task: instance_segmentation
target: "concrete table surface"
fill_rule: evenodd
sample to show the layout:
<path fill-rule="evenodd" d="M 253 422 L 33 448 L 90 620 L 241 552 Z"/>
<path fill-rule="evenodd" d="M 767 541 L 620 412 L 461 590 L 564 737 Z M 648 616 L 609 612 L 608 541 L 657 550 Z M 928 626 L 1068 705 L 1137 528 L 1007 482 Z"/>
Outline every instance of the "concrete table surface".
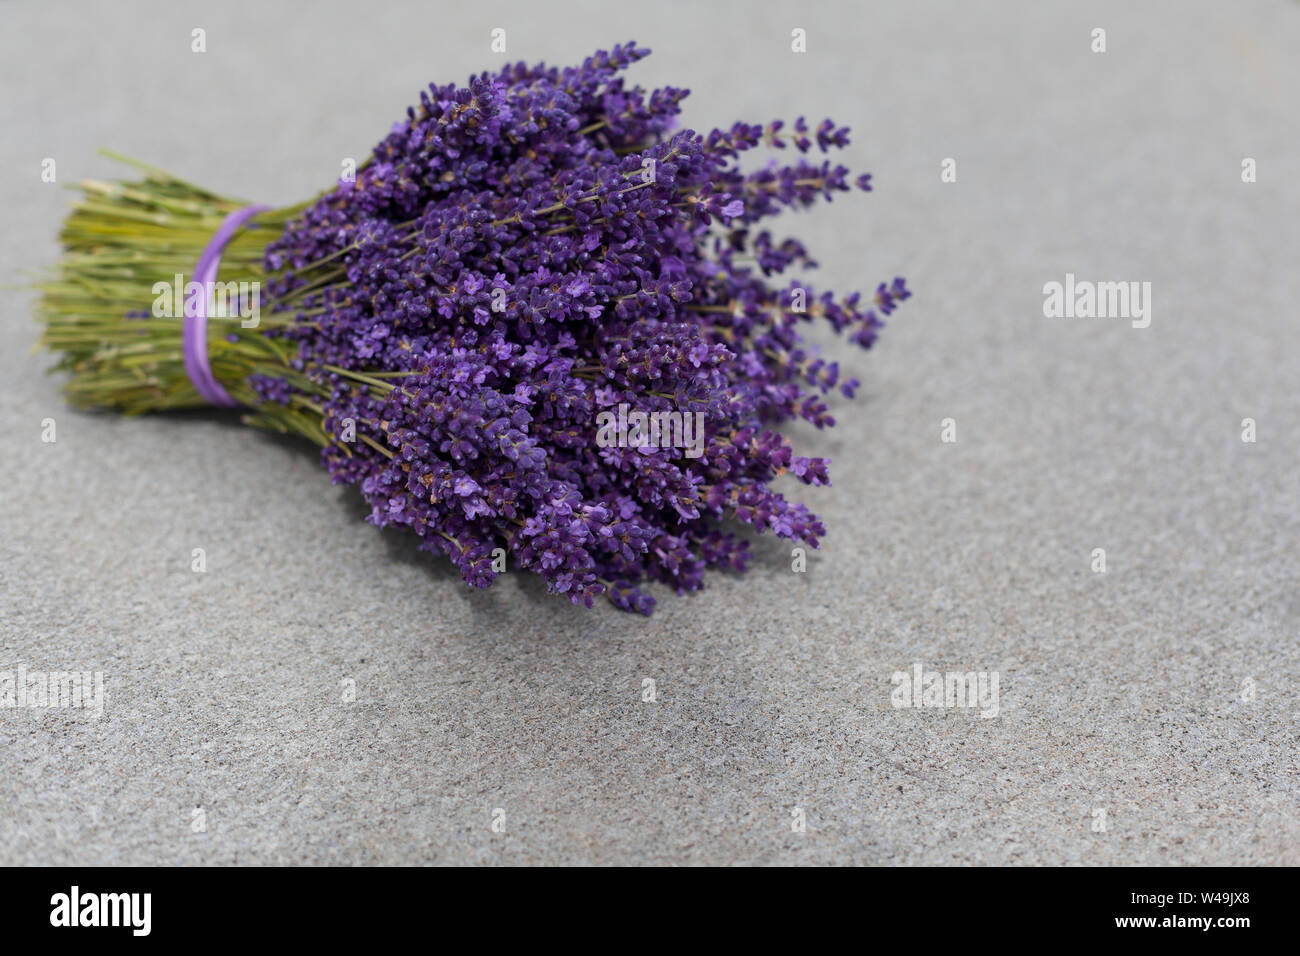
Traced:
<path fill-rule="evenodd" d="M 0 670 L 103 672 L 104 712 L 0 707 L 0 864 L 529 863 L 815 864 L 1300 864 L 1298 478 L 1300 3 L 1270 0 L 1226 4 L 664 3 L 14 4 L 0 36 L 3 308 L 0 324 Z M 333 182 L 345 157 L 362 158 L 424 86 L 500 65 L 489 45 L 494 27 L 506 29 L 508 59 L 566 64 L 630 38 L 655 49 L 630 75 L 640 84 L 690 86 L 686 126 L 830 115 L 855 130 L 846 165 L 874 173 L 875 190 L 781 222 L 822 261 L 821 284 L 846 290 L 904 274 L 915 291 L 870 354 L 830 345 L 865 386 L 829 433 L 792 429 L 798 449 L 831 457 L 834 487 L 805 494 L 831 531 L 799 575 L 788 550 L 765 538 L 754 570 L 682 599 L 660 588 L 653 618 L 569 607 L 524 574 L 477 593 L 401 535 L 375 531 L 355 490 L 332 487 L 311 449 L 245 429 L 220 412 L 128 419 L 70 411 L 35 344 L 34 295 L 20 285 L 55 262 L 68 182 L 120 172 L 94 150 L 105 145 L 231 194 L 288 205 Z M 914 667 L 999 675 L 999 711 L 894 706 L 895 676 Z M 1149 320 L 1044 316 L 1044 284 L 1074 280 L 1150 283 Z M 42 159 L 55 158 L 59 185 L 41 182 Z M 191 549 L 205 549 L 207 573 L 191 572 Z M 206 30 L 207 52 L 191 53 L 192 29 Z M 806 30 L 807 53 L 791 52 L 793 29 Z"/>

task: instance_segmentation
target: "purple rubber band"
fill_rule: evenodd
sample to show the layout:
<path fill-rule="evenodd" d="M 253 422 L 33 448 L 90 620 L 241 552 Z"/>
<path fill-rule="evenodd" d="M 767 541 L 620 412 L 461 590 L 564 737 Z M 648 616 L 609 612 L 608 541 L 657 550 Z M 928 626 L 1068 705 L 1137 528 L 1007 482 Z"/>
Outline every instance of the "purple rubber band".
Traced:
<path fill-rule="evenodd" d="M 216 379 L 210 367 L 207 346 L 207 317 L 212 284 L 216 279 L 223 250 L 235 232 L 252 216 L 271 207 L 260 205 L 250 205 L 230 213 L 213 235 L 196 264 L 193 279 L 202 289 L 193 313 L 185 307 L 182 331 L 183 358 L 187 373 L 199 395 L 211 404 L 223 407 L 238 407 L 239 403 L 232 398 Z"/>

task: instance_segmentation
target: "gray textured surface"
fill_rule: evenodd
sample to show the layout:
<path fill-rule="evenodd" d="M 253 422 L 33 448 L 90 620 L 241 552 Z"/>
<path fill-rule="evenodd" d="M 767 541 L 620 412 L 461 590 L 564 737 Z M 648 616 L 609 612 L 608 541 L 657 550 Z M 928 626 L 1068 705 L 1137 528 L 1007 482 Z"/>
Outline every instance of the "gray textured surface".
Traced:
<path fill-rule="evenodd" d="M 55 156 L 61 181 L 116 172 L 92 151 L 105 144 L 239 196 L 288 204 L 332 181 L 344 156 L 362 157 L 424 85 L 493 65 L 488 30 L 506 27 L 511 58 L 567 62 L 631 36 L 655 49 L 634 79 L 692 87 L 690 126 L 826 112 L 855 129 L 850 166 L 874 171 L 877 190 L 785 225 L 807 239 L 836 289 L 904 273 L 918 292 L 870 355 L 844 355 L 867 384 L 832 434 L 795 433 L 803 448 L 832 456 L 835 488 L 809 492 L 832 532 L 801 577 L 776 546 L 746 579 L 713 577 L 706 592 L 681 601 L 665 593 L 653 619 L 571 608 L 514 576 L 487 593 L 471 592 L 400 536 L 376 533 L 353 492 L 330 487 L 313 454 L 207 415 L 129 421 L 68 411 L 35 355 L 30 292 L 4 290 L 1 357 L 0 668 L 103 670 L 105 714 L 0 710 L 0 863 L 543 862 L 768 863 L 1300 863 L 1297 542 L 1297 210 L 1300 206 L 1300 4 L 1116 4 L 745 4 L 743 17 L 695 3 L 657 3 L 621 14 L 605 5 L 425 4 L 11 5 L 0 42 L 3 282 L 52 263 L 67 193 L 39 181 L 40 159 Z M 890 675 L 918 660 L 933 668 L 1000 672 L 1000 717 L 890 707 Z M 1153 282 L 1153 324 L 1139 331 L 1121 319 L 1044 319 L 1041 287 L 1064 276 Z M 809 53 L 788 52 L 794 26 L 809 30 Z M 207 29 L 208 53 L 189 53 L 190 29 Z M 1090 53 L 1089 31 L 1107 28 L 1109 52 Z M 942 158 L 958 160 L 958 183 L 939 183 Z M 1242 418 L 1257 419 L 1258 443 L 1239 440 Z M 1240 182 L 1245 156 L 1258 160 L 1259 182 Z M 57 444 L 39 441 L 43 418 L 57 419 Z M 193 547 L 207 550 L 208 573 L 190 572 Z M 957 444 L 939 442 L 945 417 L 957 420 Z M 1107 549 L 1108 573 L 1090 571 L 1094 547 Z M 807 832 L 791 832 L 792 807 L 807 812 Z M 640 700 L 645 677 L 657 681 L 658 702 Z"/>

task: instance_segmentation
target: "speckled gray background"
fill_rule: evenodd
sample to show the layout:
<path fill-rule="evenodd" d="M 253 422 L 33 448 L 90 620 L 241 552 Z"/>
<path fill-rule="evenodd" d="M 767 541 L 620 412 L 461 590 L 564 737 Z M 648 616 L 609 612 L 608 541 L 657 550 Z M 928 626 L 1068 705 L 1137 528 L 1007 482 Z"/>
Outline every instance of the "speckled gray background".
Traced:
<path fill-rule="evenodd" d="M 239 196 L 287 205 L 332 182 L 344 156 L 362 157 L 424 85 L 495 65 L 488 32 L 506 27 L 510 59 L 568 62 L 630 37 L 656 49 L 632 74 L 641 84 L 690 86 L 689 126 L 827 113 L 855 128 L 849 166 L 874 172 L 876 191 L 788 221 L 823 261 L 823 281 L 842 289 L 903 273 L 917 291 L 870 355 L 839 350 L 866 385 L 832 433 L 795 430 L 800 447 L 832 457 L 835 488 L 808 492 L 832 533 L 801 576 L 774 544 L 747 578 L 713 577 L 706 592 L 680 600 L 664 592 L 653 619 L 571 608 L 518 575 L 481 594 L 416 552 L 410 539 L 374 531 L 355 493 L 330 486 L 312 451 L 244 429 L 216 413 L 125 421 L 67 410 L 34 345 L 31 292 L 3 289 L 0 358 L 0 668 L 102 670 L 107 683 L 105 715 L 0 709 L 0 863 L 1300 863 L 1297 521 L 1300 3 L 1080 3 L 596 3 L 6 4 L 0 46 L 1 282 L 19 283 L 53 262 L 68 192 L 39 180 L 41 159 L 55 157 L 61 182 L 116 173 L 94 148 L 107 145 Z M 890 675 L 920 660 L 929 668 L 998 671 L 1001 715 L 892 708 Z M 1042 285 L 1065 276 L 1153 283 L 1153 321 L 1043 318 Z M 789 52 L 791 28 L 808 30 L 808 53 Z M 190 53 L 191 28 L 207 30 L 208 53 Z M 1090 52 L 1091 28 L 1107 29 L 1107 53 Z M 957 159 L 958 182 L 939 182 L 944 157 Z M 1242 158 L 1258 161 L 1258 183 L 1241 182 Z M 193 547 L 206 549 L 208 573 L 189 570 Z M 940 442 L 941 419 L 957 421 L 957 443 Z M 1257 420 L 1258 442 L 1239 440 L 1244 417 Z M 1108 573 L 1090 570 L 1095 547 L 1107 549 Z M 45 417 L 57 419 L 57 443 L 40 441 Z M 658 701 L 641 701 L 643 679 L 656 681 Z"/>

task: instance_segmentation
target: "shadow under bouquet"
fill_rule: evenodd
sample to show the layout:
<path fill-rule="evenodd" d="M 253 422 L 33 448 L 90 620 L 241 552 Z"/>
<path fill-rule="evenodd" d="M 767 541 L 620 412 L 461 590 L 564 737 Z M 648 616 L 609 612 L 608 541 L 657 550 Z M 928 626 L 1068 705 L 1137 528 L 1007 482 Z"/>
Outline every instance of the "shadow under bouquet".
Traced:
<path fill-rule="evenodd" d="M 82 197 L 64 224 L 59 272 L 40 285 L 44 346 L 58 353 L 70 403 L 132 414 L 209 405 L 239 408 L 246 423 L 314 441 L 333 481 L 359 486 L 376 525 L 406 526 L 422 538 L 421 548 L 450 558 L 470 586 L 485 587 L 508 568 L 533 570 L 557 593 L 588 606 L 603 592 L 620 608 L 651 613 L 646 581 L 664 582 L 680 593 L 700 588 L 710 565 L 743 571 L 751 553 L 742 524 L 816 547 L 825 529 L 815 514 L 769 487 L 783 473 L 811 485 L 829 484 L 826 459 L 796 455 L 776 427 L 797 416 L 820 428 L 834 424 L 824 397 L 834 389 L 851 398 L 857 383 L 802 342 L 799 324 L 819 320 L 868 349 L 887 314 L 909 294 L 902 279 L 880 284 L 870 297 L 816 292 L 783 273 L 815 266 L 803 244 L 756 228 L 763 220 L 871 182 L 817 156 L 848 144 L 848 129 L 830 122 L 731 126 L 704 134 L 675 128 L 685 89 L 628 87 L 621 73 L 649 52 L 630 43 L 566 69 L 519 64 L 471 78 L 467 87 L 432 85 L 360 166 L 311 203 L 275 210 L 223 197 L 140 163 L 136 182 L 80 182 Z M 791 162 L 742 171 L 739 154 L 761 147 L 789 151 Z"/>

